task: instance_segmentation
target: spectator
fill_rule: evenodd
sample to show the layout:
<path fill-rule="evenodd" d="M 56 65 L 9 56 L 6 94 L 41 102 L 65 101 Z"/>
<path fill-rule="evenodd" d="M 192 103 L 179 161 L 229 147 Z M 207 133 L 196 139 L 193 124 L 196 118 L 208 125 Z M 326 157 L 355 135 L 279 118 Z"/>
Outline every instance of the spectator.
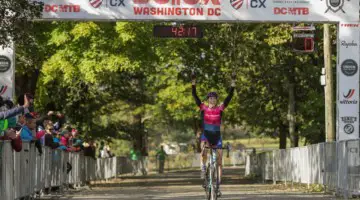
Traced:
<path fill-rule="evenodd" d="M 163 146 L 161 146 L 161 149 L 157 152 L 156 156 L 159 161 L 159 173 L 163 173 L 164 171 L 165 159 L 167 155 L 163 148 Z"/>
<path fill-rule="evenodd" d="M 54 139 L 53 134 L 55 133 L 53 125 L 54 124 L 50 121 L 45 121 L 45 125 L 44 123 L 45 129 L 45 135 L 43 137 L 43 143 L 44 145 L 49 147 L 53 149 L 55 149 L 59 147 L 61 145 L 58 143 L 54 142 Z"/>
<path fill-rule="evenodd" d="M 229 154 L 231 150 L 231 146 L 229 142 L 227 142 L 226 148 L 227 154 L 227 158 L 229 158 Z"/>
<path fill-rule="evenodd" d="M 137 147 L 134 143 L 133 147 L 134 148 L 130 150 L 130 158 L 132 162 L 133 172 L 134 175 L 136 175 L 139 169 L 139 163 L 140 151 L 135 147 Z"/>
<path fill-rule="evenodd" d="M 65 129 L 66 130 L 63 130 L 60 134 L 60 138 L 59 142 L 60 144 L 59 148 L 63 150 L 69 150 L 68 147 L 68 143 L 70 135 L 69 131 Z"/>
<path fill-rule="evenodd" d="M 74 129 L 72 129 L 71 134 L 71 139 L 70 137 L 71 144 L 69 144 L 73 147 L 74 151 L 78 151 L 76 152 L 83 150 L 84 148 L 82 143 L 83 143 L 81 139 L 78 137 L 79 133 L 78 130 Z"/>
<path fill-rule="evenodd" d="M 112 153 L 109 145 L 108 144 L 105 148 L 105 150 L 106 150 L 108 155 L 110 158 L 115 156 L 114 155 L 113 153 Z"/>
<path fill-rule="evenodd" d="M 24 126 L 22 126 L 20 135 L 22 140 L 25 141 L 30 141 L 35 140 L 35 138 L 33 132 L 34 131 L 35 131 L 36 126 L 35 115 L 30 113 L 28 113 L 24 115 L 25 119 L 25 123 Z"/>
<path fill-rule="evenodd" d="M 102 141 L 101 140 L 100 147 L 99 152 L 100 150 L 99 154 L 100 152 L 99 157 L 102 158 L 108 158 L 109 156 L 107 149 L 104 142 Z"/>
<path fill-rule="evenodd" d="M 84 156 L 87 156 L 92 157 L 95 161 L 96 159 L 96 148 L 94 144 L 94 141 L 92 140 L 90 140 L 88 145 L 85 147 L 84 148 Z"/>
<path fill-rule="evenodd" d="M 24 95 L 23 98 L 24 98 L 23 101 L 24 102 L 21 106 L 14 108 L 13 108 L 9 110 L 0 112 L 0 120 L 8 119 L 9 118 L 14 117 L 19 114 L 23 113 L 25 109 L 27 109 L 30 105 L 29 99 L 28 99 L 27 95 Z"/>
<path fill-rule="evenodd" d="M 16 129 L 11 128 L 6 131 L 5 132 L 4 136 L 0 136 L 0 140 L 11 140 L 11 145 L 13 149 L 17 152 L 20 152 L 22 149 L 22 141 L 20 136 L 20 132 L 15 130 Z"/>

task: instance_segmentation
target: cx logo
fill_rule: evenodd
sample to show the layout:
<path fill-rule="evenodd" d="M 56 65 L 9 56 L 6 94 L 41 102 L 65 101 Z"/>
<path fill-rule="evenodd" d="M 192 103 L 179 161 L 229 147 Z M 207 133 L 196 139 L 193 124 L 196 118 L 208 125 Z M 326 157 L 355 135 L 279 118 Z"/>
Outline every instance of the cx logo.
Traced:
<path fill-rule="evenodd" d="M 250 0 L 250 7 L 253 8 L 266 8 L 265 2 L 267 1 L 265 0 Z"/>

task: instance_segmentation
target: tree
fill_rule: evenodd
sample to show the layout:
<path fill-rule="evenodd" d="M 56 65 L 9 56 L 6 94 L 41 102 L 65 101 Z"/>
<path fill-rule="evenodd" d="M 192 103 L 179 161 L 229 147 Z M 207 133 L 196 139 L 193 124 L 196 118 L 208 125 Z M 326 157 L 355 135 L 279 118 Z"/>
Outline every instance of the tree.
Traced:
<path fill-rule="evenodd" d="M 280 148 L 286 148 L 286 139 L 289 135 L 289 126 L 287 117 L 289 100 L 288 93 L 290 77 L 295 84 L 296 110 L 295 133 L 301 137 L 305 137 L 309 143 L 322 142 L 323 113 L 318 111 L 323 109 L 322 88 L 318 82 L 321 66 L 320 55 L 295 55 L 289 47 L 291 36 L 290 26 L 285 24 L 204 24 L 204 31 L 211 31 L 202 39 L 158 39 L 151 37 L 152 24 L 139 22 L 98 23 L 90 22 L 53 22 L 42 26 L 35 24 L 31 34 L 36 44 L 29 47 L 19 45 L 19 70 L 23 72 L 36 71 L 39 75 L 36 88 L 38 108 L 44 111 L 51 107 L 64 111 L 71 122 L 75 123 L 92 137 L 109 137 L 130 140 L 140 146 L 145 146 L 147 137 L 163 136 L 167 138 L 175 138 L 180 134 L 184 140 L 192 134 L 194 139 L 200 131 L 200 115 L 191 94 L 190 71 L 197 71 L 198 91 L 201 100 L 211 89 L 219 92 L 221 101 L 225 98 L 230 82 L 230 76 L 233 71 L 238 72 L 235 94 L 223 117 L 223 124 L 228 127 L 233 126 L 241 126 L 252 134 L 280 137 Z M 297 146 L 296 136 L 293 138 L 291 146 Z"/>
<path fill-rule="evenodd" d="M 9 45 L 11 41 L 18 43 L 29 43 L 28 31 L 31 29 L 32 23 L 29 22 L 35 18 L 40 18 L 42 10 L 42 3 L 36 1 L 22 0 L 4 0 L 0 5 L 0 45 L 5 45 L 5 46 Z"/>

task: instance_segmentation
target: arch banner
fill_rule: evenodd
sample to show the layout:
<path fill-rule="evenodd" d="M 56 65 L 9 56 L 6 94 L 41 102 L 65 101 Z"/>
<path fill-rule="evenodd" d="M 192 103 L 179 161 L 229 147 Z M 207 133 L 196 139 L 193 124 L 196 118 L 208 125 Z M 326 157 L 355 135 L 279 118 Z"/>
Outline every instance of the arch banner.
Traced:
<path fill-rule="evenodd" d="M 39 0 L 44 3 L 43 20 L 90 20 L 94 21 L 99 20 L 137 20 L 141 21 L 148 20 L 195 21 L 234 22 L 238 21 L 261 22 L 326 22 L 355 21 L 359 21 L 359 0 Z"/>

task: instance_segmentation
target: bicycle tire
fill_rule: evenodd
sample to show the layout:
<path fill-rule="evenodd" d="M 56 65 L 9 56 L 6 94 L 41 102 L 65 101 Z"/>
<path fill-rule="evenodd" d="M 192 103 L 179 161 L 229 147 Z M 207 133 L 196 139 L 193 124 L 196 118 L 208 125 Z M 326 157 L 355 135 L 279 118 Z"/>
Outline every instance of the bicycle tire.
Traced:
<path fill-rule="evenodd" d="M 212 170 L 211 169 L 212 173 L 212 182 L 211 187 L 212 185 L 211 192 L 211 200 L 217 200 L 217 187 L 216 189 L 217 185 L 216 186 L 217 182 L 216 184 L 218 176 L 217 170 L 218 171 L 217 167 L 217 163 L 215 161 L 215 166 L 211 166 Z"/>
<path fill-rule="evenodd" d="M 209 163 L 206 169 L 205 178 L 204 180 L 206 182 L 204 183 L 205 185 L 204 191 L 205 189 L 205 194 L 206 200 L 211 200 L 211 188 L 209 188 L 209 184 L 210 170 L 210 166 Z"/>

